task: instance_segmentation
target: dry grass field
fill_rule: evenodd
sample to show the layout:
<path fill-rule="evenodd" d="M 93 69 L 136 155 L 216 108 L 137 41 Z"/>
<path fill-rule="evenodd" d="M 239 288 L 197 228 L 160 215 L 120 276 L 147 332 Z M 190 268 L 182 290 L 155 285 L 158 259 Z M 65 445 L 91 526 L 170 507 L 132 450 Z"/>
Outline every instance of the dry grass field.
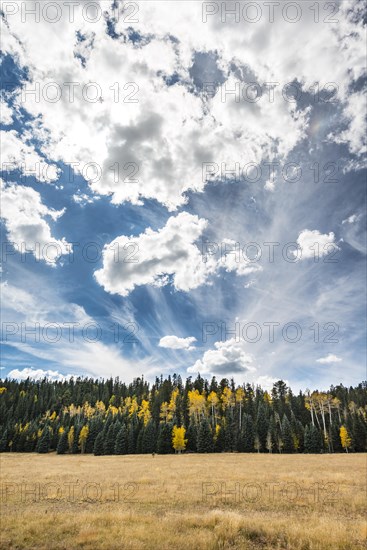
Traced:
<path fill-rule="evenodd" d="M 3 454 L 1 458 L 2 513 L 1 549 L 74 550 L 122 550 L 155 549 L 168 550 L 281 549 L 304 550 L 355 550 L 366 548 L 366 476 L 367 458 L 365 454 L 305 455 L 221 454 L 206 455 L 190 454 L 163 456 L 155 455 L 115 456 Z"/>

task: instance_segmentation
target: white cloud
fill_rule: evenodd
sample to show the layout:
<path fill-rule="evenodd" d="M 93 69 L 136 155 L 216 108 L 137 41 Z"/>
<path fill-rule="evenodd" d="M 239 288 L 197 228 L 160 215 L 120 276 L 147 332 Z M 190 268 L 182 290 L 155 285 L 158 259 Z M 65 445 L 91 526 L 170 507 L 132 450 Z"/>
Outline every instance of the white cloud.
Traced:
<path fill-rule="evenodd" d="M 356 214 L 354 214 L 350 216 L 342 221 L 343 226 L 345 223 L 352 224 L 356 222 L 360 219 L 361 216 Z"/>
<path fill-rule="evenodd" d="M 328 354 L 326 357 L 320 358 L 316 360 L 317 363 L 324 364 L 330 364 L 337 363 L 342 361 L 342 358 L 339 357 L 333 354 Z"/>
<path fill-rule="evenodd" d="M 196 361 L 194 365 L 188 368 L 187 372 L 191 373 L 210 374 L 215 375 L 219 374 L 225 376 L 232 374 L 239 376 L 245 373 L 250 372 L 256 369 L 250 365 L 253 361 L 252 356 L 245 351 L 243 342 L 236 342 L 235 337 L 228 340 L 215 342 L 214 346 L 216 349 L 206 350 L 201 360 Z"/>
<path fill-rule="evenodd" d="M 367 94 L 365 90 L 364 91 L 352 94 L 347 99 L 344 114 L 348 125 L 347 129 L 335 136 L 334 140 L 338 143 L 347 143 L 352 153 L 360 156 L 365 154 L 367 150 L 366 139 L 366 110 Z"/>
<path fill-rule="evenodd" d="M 231 239 L 227 239 L 225 238 L 221 244 L 221 256 L 218 262 L 218 267 L 223 267 L 228 272 L 234 272 L 240 276 L 245 276 L 258 271 L 262 271 L 262 267 L 250 260 L 255 258 L 247 258 L 240 246 L 240 244 Z"/>
<path fill-rule="evenodd" d="M 0 123 L 4 125 L 11 125 L 13 121 L 13 110 L 1 97 L 0 102 Z"/>
<path fill-rule="evenodd" d="M 298 235 L 297 241 L 301 254 L 299 254 L 299 259 L 319 258 L 328 254 L 338 249 L 338 247 L 335 243 L 335 236 L 333 232 L 326 234 L 322 234 L 317 230 L 311 230 L 305 229 Z M 297 250 L 293 253 L 297 258 Z"/>
<path fill-rule="evenodd" d="M 146 285 L 163 286 L 169 284 L 171 276 L 173 285 L 177 290 L 188 291 L 206 283 L 209 276 L 215 269 L 215 261 L 211 258 L 205 263 L 199 249 L 194 243 L 198 240 L 206 226 L 207 221 L 182 211 L 177 217 L 170 217 L 164 227 L 158 231 L 154 231 L 150 228 L 137 237 L 120 236 L 104 247 L 103 256 L 103 267 L 94 273 L 98 283 L 111 293 L 126 296 L 137 286 Z"/>
<path fill-rule="evenodd" d="M 76 377 L 76 375 L 66 375 L 62 374 L 57 371 L 28 368 L 25 368 L 21 370 L 16 369 L 12 370 L 8 373 L 7 378 L 12 379 L 25 380 L 28 378 L 39 380 L 46 378 L 52 381 L 62 381 L 69 380 L 72 376 Z"/>
<path fill-rule="evenodd" d="M 58 179 L 59 169 L 55 165 L 47 163 L 44 159 L 39 156 L 32 145 L 27 145 L 20 137 L 15 130 L 6 131 L 0 130 L 0 138 L 2 150 L 2 170 L 7 171 L 12 171 L 16 169 L 20 170 L 24 176 L 33 175 L 38 181 L 50 183 Z"/>
<path fill-rule="evenodd" d="M 50 265 L 54 265 L 57 259 L 62 255 L 69 253 L 71 246 L 64 238 L 59 240 L 52 237 L 50 226 L 44 218 L 48 216 L 54 221 L 64 214 L 64 210 L 57 211 L 49 208 L 42 203 L 40 194 L 31 188 L 15 184 L 7 185 L 0 179 L 0 183 L 2 198 L 2 211 L 1 216 L 4 220 L 8 234 L 9 240 L 19 252 L 31 251 L 38 260 L 43 260 Z"/>
<path fill-rule="evenodd" d="M 195 347 L 190 345 L 197 341 L 195 337 L 180 338 L 174 335 L 168 335 L 161 338 L 159 342 L 159 346 L 164 348 L 175 349 L 193 350 Z"/>

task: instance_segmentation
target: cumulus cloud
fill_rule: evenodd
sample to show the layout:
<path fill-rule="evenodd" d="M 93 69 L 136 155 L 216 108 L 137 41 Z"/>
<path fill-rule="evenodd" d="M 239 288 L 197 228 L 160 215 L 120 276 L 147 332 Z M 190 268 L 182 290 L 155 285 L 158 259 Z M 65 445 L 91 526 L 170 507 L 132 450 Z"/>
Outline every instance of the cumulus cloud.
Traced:
<path fill-rule="evenodd" d="M 236 375 L 240 375 L 245 373 L 254 371 L 256 369 L 250 365 L 254 362 L 252 356 L 245 351 L 243 342 L 237 342 L 235 338 L 224 341 L 219 341 L 214 344 L 215 349 L 207 350 L 201 359 L 197 360 L 194 365 L 186 369 L 190 373 L 194 373 L 218 375 L 226 376 L 231 374 Z"/>
<path fill-rule="evenodd" d="M 27 145 L 20 137 L 15 130 L 6 131 L 0 130 L 0 138 L 2 150 L 2 170 L 11 171 L 18 169 L 26 176 L 33 175 L 39 181 L 45 183 L 49 183 L 58 179 L 59 169 L 53 164 L 47 163 L 43 158 L 39 156 L 32 145 Z"/>
<path fill-rule="evenodd" d="M 195 349 L 195 346 L 192 346 L 193 343 L 196 342 L 196 338 L 194 337 L 181 338 L 174 335 L 168 335 L 161 338 L 159 344 L 160 347 L 172 349 L 178 349 L 191 350 Z"/>
<path fill-rule="evenodd" d="M 145 285 L 164 286 L 171 282 L 176 290 L 189 291 L 207 282 L 209 275 L 215 271 L 216 262 L 212 259 L 204 263 L 199 249 L 195 244 L 207 225 L 207 221 L 186 212 L 182 212 L 175 217 L 170 217 L 164 227 L 158 231 L 154 231 L 150 228 L 137 237 L 131 237 L 121 236 L 105 246 L 103 253 L 103 268 L 95 272 L 96 281 L 110 293 L 126 296 L 137 286 Z"/>
<path fill-rule="evenodd" d="M 223 239 L 221 246 L 221 256 L 218 262 L 218 267 L 223 267 L 228 272 L 234 272 L 238 275 L 243 276 L 259 271 L 262 271 L 262 267 L 253 262 L 254 259 L 246 256 L 240 246 L 240 244 L 231 239 Z"/>
<path fill-rule="evenodd" d="M 342 358 L 339 357 L 333 354 L 328 354 L 328 355 L 322 358 L 317 359 L 316 362 L 322 364 L 330 364 L 337 363 L 342 361 Z"/>
<path fill-rule="evenodd" d="M 338 249 L 338 247 L 335 243 L 335 236 L 333 232 L 326 234 L 322 234 L 317 230 L 311 230 L 305 229 L 298 235 L 297 241 L 301 254 L 299 255 L 300 259 L 319 258 L 324 256 Z M 296 257 L 298 252 L 293 252 Z"/>
<path fill-rule="evenodd" d="M 54 265 L 59 257 L 70 252 L 71 246 L 64 238 L 60 240 L 53 237 L 51 233 L 51 229 L 48 223 L 44 218 L 47 217 L 54 221 L 64 214 L 64 210 L 59 211 L 49 208 L 42 203 L 40 194 L 31 188 L 15 184 L 7 185 L 0 179 L 0 185 L 2 197 L 2 208 L 1 217 L 4 221 L 8 234 L 9 239 L 17 251 L 24 252 L 31 251 L 38 260 L 43 260 L 50 265 Z"/>
<path fill-rule="evenodd" d="M 365 154 L 367 150 L 366 131 L 366 122 L 365 107 L 367 99 L 367 92 L 365 91 L 352 94 L 347 98 L 344 114 L 348 125 L 347 129 L 336 135 L 334 140 L 338 143 L 347 143 L 352 153 L 360 156 Z"/>
<path fill-rule="evenodd" d="M 40 380 L 46 378 L 52 381 L 64 381 L 76 376 L 77 375 L 65 375 L 58 372 L 58 371 L 29 368 L 25 368 L 21 370 L 15 369 L 10 371 L 6 377 L 10 379 L 25 380 L 29 378 L 36 380 Z"/>
<path fill-rule="evenodd" d="M 0 123 L 4 125 L 11 125 L 13 121 L 13 110 L 4 99 L 0 98 Z"/>

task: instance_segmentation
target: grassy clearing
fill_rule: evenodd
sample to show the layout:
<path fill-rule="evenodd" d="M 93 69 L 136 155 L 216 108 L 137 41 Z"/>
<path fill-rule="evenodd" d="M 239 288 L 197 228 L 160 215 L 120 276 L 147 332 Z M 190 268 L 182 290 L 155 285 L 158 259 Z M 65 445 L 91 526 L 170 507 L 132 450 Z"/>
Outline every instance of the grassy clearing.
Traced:
<path fill-rule="evenodd" d="M 154 549 L 171 550 L 279 549 L 310 550 L 355 550 L 367 548 L 366 501 L 366 454 L 332 455 L 193 454 L 164 456 L 156 455 L 114 456 L 11 454 L 2 454 L 1 458 L 2 508 L 1 549 L 74 550 L 126 550 Z"/>

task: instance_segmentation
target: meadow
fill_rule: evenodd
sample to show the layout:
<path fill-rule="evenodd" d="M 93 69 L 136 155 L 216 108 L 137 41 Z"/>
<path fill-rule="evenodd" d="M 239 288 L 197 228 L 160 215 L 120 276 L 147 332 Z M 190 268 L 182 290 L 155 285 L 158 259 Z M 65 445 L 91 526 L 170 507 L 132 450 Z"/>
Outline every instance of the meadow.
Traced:
<path fill-rule="evenodd" d="M 279 455 L 236 453 L 206 454 L 107 456 L 5 453 L 0 456 L 1 472 L 1 549 L 74 550 L 156 550 L 198 550 L 253 549 L 270 550 L 280 549 L 303 550 L 355 550 L 367 548 L 366 501 L 367 454 Z"/>

